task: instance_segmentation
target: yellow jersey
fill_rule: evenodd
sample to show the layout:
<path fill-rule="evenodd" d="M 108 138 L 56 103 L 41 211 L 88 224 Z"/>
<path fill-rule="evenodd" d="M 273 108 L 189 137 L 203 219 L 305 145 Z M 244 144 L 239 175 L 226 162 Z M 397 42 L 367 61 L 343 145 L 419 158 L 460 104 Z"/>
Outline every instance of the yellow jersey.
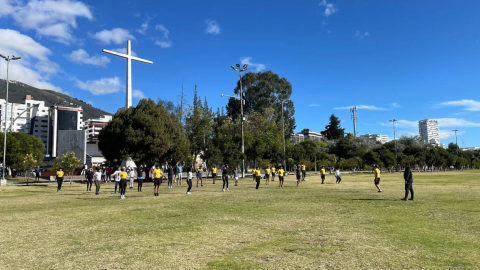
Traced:
<path fill-rule="evenodd" d="M 306 170 L 306 166 L 304 165 L 302 165 L 301 168 L 302 171 L 305 171 Z"/>
<path fill-rule="evenodd" d="M 163 174 L 163 171 L 160 169 L 155 169 L 153 172 L 154 178 L 161 178 Z"/>
<path fill-rule="evenodd" d="M 269 175 L 270 173 L 270 169 L 265 169 L 265 174 Z"/>
<path fill-rule="evenodd" d="M 278 175 L 283 177 L 284 175 L 284 170 L 283 169 L 279 169 L 278 174 Z"/>
<path fill-rule="evenodd" d="M 56 177 L 63 177 L 64 176 L 64 172 L 62 171 L 57 171 L 56 175 L 58 176 Z"/>
<path fill-rule="evenodd" d="M 216 174 L 217 172 L 217 168 L 215 167 L 213 168 L 212 169 L 212 173 Z"/>
<path fill-rule="evenodd" d="M 380 171 L 377 167 L 377 169 L 375 169 L 374 174 L 375 179 L 376 178 L 380 178 Z"/>
<path fill-rule="evenodd" d="M 120 178 L 123 179 L 127 179 L 128 175 L 128 173 L 127 172 L 123 172 L 123 171 L 119 173 Z"/>
<path fill-rule="evenodd" d="M 255 170 L 254 175 L 256 176 L 260 176 L 260 170 Z"/>
<path fill-rule="evenodd" d="M 271 173 L 275 173 L 276 170 L 275 167 L 272 167 L 271 171 L 273 172 Z"/>
<path fill-rule="evenodd" d="M 321 170 L 321 174 L 324 175 L 325 175 L 325 169 L 322 168 Z"/>

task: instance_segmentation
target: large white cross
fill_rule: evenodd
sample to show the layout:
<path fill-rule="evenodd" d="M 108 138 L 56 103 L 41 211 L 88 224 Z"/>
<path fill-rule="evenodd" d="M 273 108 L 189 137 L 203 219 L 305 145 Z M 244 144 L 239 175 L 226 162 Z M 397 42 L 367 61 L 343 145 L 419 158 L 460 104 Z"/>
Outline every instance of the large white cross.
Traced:
<path fill-rule="evenodd" d="M 127 59 L 127 75 L 126 92 L 126 102 L 125 109 L 127 109 L 132 106 L 132 87 L 131 64 L 131 60 L 133 60 L 150 64 L 153 64 L 153 62 L 133 56 L 131 54 L 131 42 L 129 39 L 127 42 L 127 54 L 123 54 L 116 52 L 103 49 L 102 52 L 108 53 L 117 56 L 122 57 Z"/>

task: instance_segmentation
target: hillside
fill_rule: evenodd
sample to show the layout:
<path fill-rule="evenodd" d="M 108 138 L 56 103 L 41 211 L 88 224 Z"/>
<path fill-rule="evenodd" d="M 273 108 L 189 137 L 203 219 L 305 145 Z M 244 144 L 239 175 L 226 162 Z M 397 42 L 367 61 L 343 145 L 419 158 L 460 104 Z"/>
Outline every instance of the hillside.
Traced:
<path fill-rule="evenodd" d="M 82 107 L 84 111 L 83 114 L 83 119 L 86 120 L 87 119 L 98 118 L 103 115 L 113 115 L 111 113 L 95 108 L 81 100 L 76 99 L 64 94 L 55 91 L 49 90 L 45 90 L 39 89 L 23 83 L 15 81 L 10 81 L 9 88 L 9 102 L 18 103 L 23 103 L 23 98 L 27 95 L 31 95 L 33 99 L 38 100 L 45 101 L 45 105 L 48 106 L 54 105 L 56 103 L 72 103 Z M 0 99 L 5 99 L 6 95 L 6 80 L 0 79 Z"/>

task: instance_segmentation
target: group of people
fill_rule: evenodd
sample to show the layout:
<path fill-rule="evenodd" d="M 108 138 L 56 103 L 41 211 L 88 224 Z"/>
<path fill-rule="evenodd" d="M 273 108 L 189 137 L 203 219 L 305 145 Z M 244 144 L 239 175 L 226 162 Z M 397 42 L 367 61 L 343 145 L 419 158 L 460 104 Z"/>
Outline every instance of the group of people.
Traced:
<path fill-rule="evenodd" d="M 118 167 L 116 171 L 111 170 L 111 168 L 100 167 L 94 168 L 85 168 L 83 173 L 87 182 L 87 191 L 91 191 L 93 181 L 95 184 L 95 194 L 99 195 L 102 180 L 106 182 L 113 177 L 115 184 L 115 195 L 118 187 L 121 199 L 125 199 L 125 195 L 127 183 L 130 182 L 130 189 L 133 189 L 134 181 L 136 178 L 138 183 L 137 191 L 142 192 L 143 183 L 147 175 L 146 165 L 141 165 L 137 168 L 125 167 Z M 150 176 L 153 180 L 154 186 L 154 197 L 159 196 L 159 189 L 164 179 L 168 179 L 167 185 L 169 189 L 173 189 L 173 180 L 176 180 L 177 185 L 182 185 L 183 169 L 185 166 L 185 162 L 182 163 L 178 162 L 173 166 L 167 162 L 161 165 L 154 165 L 150 170 Z M 279 178 L 279 188 L 283 188 L 285 173 L 283 166 L 280 166 L 277 173 L 275 166 L 266 166 L 263 176 L 266 185 L 270 185 L 270 179 L 274 181 L 277 174 Z M 193 176 L 196 175 L 197 182 L 196 187 L 198 188 L 199 181 L 202 188 L 203 186 L 202 167 L 196 168 L 193 166 L 186 168 L 187 178 L 187 189 L 186 194 L 190 196 L 193 183 Z M 239 170 L 236 166 L 231 173 L 228 165 L 221 166 L 223 186 L 222 192 L 230 191 L 229 186 L 229 176 L 235 179 L 235 186 L 238 186 Z M 401 200 L 414 200 L 413 177 L 410 167 L 407 163 L 404 170 L 405 189 L 405 197 Z M 306 164 L 299 164 L 294 166 L 294 170 L 297 182 L 297 187 L 306 179 Z M 262 176 L 261 170 L 258 166 L 252 170 L 253 181 L 256 181 L 256 189 L 259 189 Z M 374 167 L 374 183 L 379 193 L 383 192 L 379 185 L 381 172 L 377 164 Z M 57 172 L 56 180 L 58 184 L 57 193 L 61 192 L 64 176 L 64 171 L 60 168 Z M 218 167 L 214 165 L 211 169 L 212 175 L 212 184 L 216 184 Z M 336 185 L 342 182 L 340 168 L 335 168 Z M 324 184 L 326 176 L 325 166 L 322 166 L 320 172 L 321 184 Z M 409 193 L 411 197 L 408 199 Z"/>

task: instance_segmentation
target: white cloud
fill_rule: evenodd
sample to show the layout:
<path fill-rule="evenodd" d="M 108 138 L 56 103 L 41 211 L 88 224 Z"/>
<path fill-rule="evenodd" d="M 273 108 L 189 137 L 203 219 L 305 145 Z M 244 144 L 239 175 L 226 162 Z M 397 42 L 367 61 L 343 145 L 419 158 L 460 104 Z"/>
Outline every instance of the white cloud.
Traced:
<path fill-rule="evenodd" d="M 265 65 L 261 63 L 253 63 L 252 60 L 254 58 L 250 57 L 242 57 L 241 59 L 241 63 L 242 65 L 246 64 L 251 68 L 253 68 L 255 72 L 260 72 L 265 69 L 266 69 L 266 65 Z"/>
<path fill-rule="evenodd" d="M 307 106 L 314 107 L 318 107 L 322 105 L 318 104 L 310 104 Z"/>
<path fill-rule="evenodd" d="M 140 28 L 136 30 L 139 33 L 143 35 L 145 35 L 147 30 L 149 26 L 149 22 L 148 20 L 146 21 L 145 22 L 141 24 Z"/>
<path fill-rule="evenodd" d="M 59 1 L 49 0 L 32 0 L 28 1 L 6 0 L 0 0 L 0 17 L 5 16 L 12 17 L 16 24 L 25 29 L 31 29 L 35 30 L 39 36 L 47 36 L 59 42 L 68 44 L 76 39 L 72 35 L 72 29 L 77 28 L 77 18 L 85 18 L 92 21 L 94 18 L 88 6 L 82 2 L 78 1 L 64 0 Z"/>
<path fill-rule="evenodd" d="M 383 111 L 387 109 L 379 107 L 378 107 L 371 105 L 357 105 L 357 110 L 370 110 Z M 332 108 L 335 110 L 348 110 L 354 106 L 345 106 L 343 107 L 338 107 Z"/>
<path fill-rule="evenodd" d="M 468 120 L 457 118 L 440 118 L 436 119 L 432 119 L 438 121 L 439 127 L 442 128 L 449 128 L 476 127 L 480 127 L 480 123 L 468 121 Z M 395 124 L 396 126 L 401 127 L 407 127 L 411 128 L 415 127 L 418 128 L 418 121 L 401 120 L 397 120 Z M 381 125 L 385 126 L 389 126 L 393 125 L 389 122 L 384 122 L 386 123 L 381 123 Z"/>
<path fill-rule="evenodd" d="M 92 101 L 88 101 L 84 102 L 92 106 L 94 105 L 94 102 Z"/>
<path fill-rule="evenodd" d="M 455 136 L 455 132 L 450 130 L 439 130 L 439 135 L 441 140 L 450 138 L 454 138 Z M 457 131 L 457 136 L 465 134 L 465 131 Z"/>
<path fill-rule="evenodd" d="M 119 52 L 117 53 L 127 54 L 127 48 L 117 48 L 115 49 L 109 49 L 112 51 Z M 131 50 L 131 55 L 136 56 L 137 56 L 137 53 L 135 51 Z"/>
<path fill-rule="evenodd" d="M 464 110 L 471 111 L 480 111 L 480 103 L 479 101 L 464 99 L 462 100 L 454 101 L 444 102 L 437 105 L 437 107 L 464 107 Z"/>
<path fill-rule="evenodd" d="M 97 66 L 101 66 L 105 67 L 110 61 L 109 57 L 99 55 L 91 56 L 83 49 L 79 49 L 75 51 L 73 51 L 68 55 L 66 55 L 67 59 L 68 59 L 73 62 L 80 64 L 85 64 Z"/>
<path fill-rule="evenodd" d="M 103 30 L 94 34 L 93 37 L 99 41 L 104 44 L 121 44 L 128 40 L 134 40 L 135 38 L 127 29 L 119 28 L 114 28 L 111 30 Z"/>
<path fill-rule="evenodd" d="M 396 120 L 395 125 L 397 127 L 414 128 L 418 128 L 418 121 L 399 120 L 398 120 Z M 383 126 L 393 127 L 392 126 L 394 125 L 390 122 L 384 122 L 380 124 Z"/>
<path fill-rule="evenodd" d="M 362 40 L 367 37 L 371 35 L 370 34 L 369 32 L 365 32 L 363 33 L 357 30 L 355 34 L 355 36 L 359 38 L 361 40 Z"/>
<path fill-rule="evenodd" d="M 392 103 L 390 106 L 393 108 L 401 108 L 402 106 L 400 104 L 396 103 Z"/>
<path fill-rule="evenodd" d="M 156 30 L 160 32 L 163 36 L 164 37 L 155 37 L 153 38 L 154 42 L 154 44 L 159 46 L 162 48 L 169 48 L 172 46 L 172 42 L 170 41 L 169 36 L 170 32 L 169 31 L 164 25 L 160 24 L 155 26 Z"/>
<path fill-rule="evenodd" d="M 48 58 L 52 53 L 49 49 L 38 43 L 28 36 L 24 35 L 17 31 L 9 29 L 0 29 L 0 52 L 4 55 L 10 56 L 14 55 L 22 57 L 20 60 L 12 61 L 10 63 L 9 74 L 9 79 L 17 81 L 42 89 L 54 90 L 61 92 L 61 88 L 55 86 L 48 81 L 51 76 L 59 72 L 60 72 L 60 67 Z M 0 61 L 0 78 L 6 78 L 6 61 Z"/>
<path fill-rule="evenodd" d="M 122 86 L 118 77 L 115 77 L 111 78 L 102 78 L 98 80 L 88 81 L 84 82 L 77 79 L 76 78 L 76 83 L 75 85 L 79 88 L 83 90 L 89 91 L 91 94 L 96 95 L 103 95 L 108 94 L 115 93 L 119 92 Z"/>
<path fill-rule="evenodd" d="M 132 97 L 135 98 L 142 99 L 146 98 L 146 97 L 142 91 L 138 90 L 133 90 L 132 93 Z"/>
<path fill-rule="evenodd" d="M 211 34 L 215 35 L 220 34 L 221 30 L 219 25 L 216 21 L 212 20 L 206 20 L 205 22 L 206 26 L 205 31 L 206 34 Z"/>
<path fill-rule="evenodd" d="M 326 0 L 322 0 L 319 4 L 319 6 L 324 7 L 325 7 L 324 14 L 325 17 L 329 17 L 329 16 L 334 14 L 338 12 L 339 11 L 337 7 L 333 4 L 329 3 L 328 4 Z"/>

